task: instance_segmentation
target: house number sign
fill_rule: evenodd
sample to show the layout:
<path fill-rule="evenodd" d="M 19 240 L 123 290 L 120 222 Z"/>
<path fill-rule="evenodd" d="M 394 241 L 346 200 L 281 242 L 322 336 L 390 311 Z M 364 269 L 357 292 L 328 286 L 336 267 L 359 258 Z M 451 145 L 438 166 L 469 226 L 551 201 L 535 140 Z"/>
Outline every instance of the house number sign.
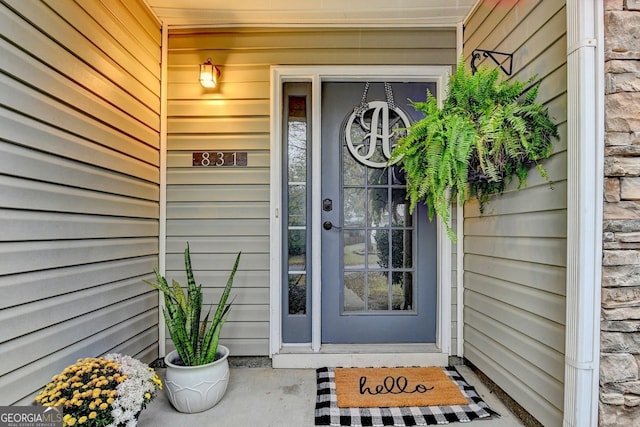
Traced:
<path fill-rule="evenodd" d="M 195 167 L 242 167 L 247 166 L 248 152 L 228 151 L 206 151 L 202 152 L 192 152 L 192 165 Z"/>

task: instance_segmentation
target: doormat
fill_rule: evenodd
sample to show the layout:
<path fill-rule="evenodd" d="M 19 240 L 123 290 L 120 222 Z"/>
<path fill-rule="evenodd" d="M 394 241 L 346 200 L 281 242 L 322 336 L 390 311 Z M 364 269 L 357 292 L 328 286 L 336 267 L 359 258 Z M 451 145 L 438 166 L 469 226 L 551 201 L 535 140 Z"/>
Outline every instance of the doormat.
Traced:
<path fill-rule="evenodd" d="M 335 368 L 323 368 L 317 369 L 317 395 L 315 413 L 315 425 L 320 426 L 368 426 L 372 427 L 385 426 L 417 426 L 447 424 L 451 422 L 469 422 L 475 419 L 487 418 L 500 415 L 490 408 L 481 398 L 473 386 L 469 385 L 454 367 L 438 368 L 456 384 L 466 400 L 466 404 L 454 405 L 417 406 L 339 407 L 336 391 Z M 377 390 L 374 385 L 371 390 Z"/>
<path fill-rule="evenodd" d="M 334 374 L 338 407 L 397 407 L 422 406 L 466 405 L 468 401 L 459 388 L 440 367 L 413 367 L 409 368 L 334 368 Z"/>

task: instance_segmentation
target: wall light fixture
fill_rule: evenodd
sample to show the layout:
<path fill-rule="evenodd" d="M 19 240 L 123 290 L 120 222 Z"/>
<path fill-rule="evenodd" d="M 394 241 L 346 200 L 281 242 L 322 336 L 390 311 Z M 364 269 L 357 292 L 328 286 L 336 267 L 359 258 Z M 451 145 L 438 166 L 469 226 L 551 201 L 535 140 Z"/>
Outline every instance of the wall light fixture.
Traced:
<path fill-rule="evenodd" d="M 202 63 L 200 66 L 200 72 L 199 77 L 201 86 L 205 88 L 213 88 L 217 85 L 217 81 L 220 76 L 220 70 L 211 62 L 211 58 L 208 58 L 206 62 Z"/>

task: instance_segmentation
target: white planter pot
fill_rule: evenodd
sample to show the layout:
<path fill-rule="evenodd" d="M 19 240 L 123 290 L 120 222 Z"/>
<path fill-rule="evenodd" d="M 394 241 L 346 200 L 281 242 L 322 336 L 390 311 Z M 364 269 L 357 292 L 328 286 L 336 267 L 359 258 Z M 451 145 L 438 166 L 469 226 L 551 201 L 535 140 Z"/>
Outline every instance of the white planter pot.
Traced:
<path fill-rule="evenodd" d="M 165 358 L 166 369 L 165 388 L 168 397 L 171 403 L 179 412 L 188 413 L 195 413 L 204 411 L 216 405 L 222 398 L 227 388 L 229 377 L 229 367 L 227 358 L 229 354 L 229 348 L 219 344 L 217 352 L 220 357 L 215 361 L 209 364 L 197 366 L 181 366 L 173 363 L 180 358 L 175 350 L 169 353 Z"/>

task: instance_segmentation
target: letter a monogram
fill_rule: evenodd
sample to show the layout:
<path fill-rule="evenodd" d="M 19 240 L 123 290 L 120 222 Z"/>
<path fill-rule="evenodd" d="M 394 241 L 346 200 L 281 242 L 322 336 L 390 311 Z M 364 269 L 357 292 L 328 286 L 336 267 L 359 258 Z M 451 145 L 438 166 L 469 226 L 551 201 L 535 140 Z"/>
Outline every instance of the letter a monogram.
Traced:
<path fill-rule="evenodd" d="M 408 128 L 411 122 L 407 116 L 400 108 L 392 107 L 385 101 L 370 101 L 362 112 L 354 111 L 349 117 L 345 126 L 345 135 L 348 149 L 354 158 L 359 162 L 369 167 L 376 168 L 385 168 L 396 141 L 401 135 L 399 135 L 400 130 Z"/>

